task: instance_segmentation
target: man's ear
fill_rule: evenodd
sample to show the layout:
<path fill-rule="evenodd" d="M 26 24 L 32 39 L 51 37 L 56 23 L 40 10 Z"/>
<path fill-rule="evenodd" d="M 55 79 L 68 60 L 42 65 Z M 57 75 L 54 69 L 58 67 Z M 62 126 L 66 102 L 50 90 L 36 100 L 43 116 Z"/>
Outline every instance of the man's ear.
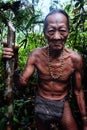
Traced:
<path fill-rule="evenodd" d="M 45 39 L 47 39 L 46 32 L 44 29 L 43 32 Z"/>
<path fill-rule="evenodd" d="M 69 29 L 67 33 L 67 39 L 69 35 Z"/>

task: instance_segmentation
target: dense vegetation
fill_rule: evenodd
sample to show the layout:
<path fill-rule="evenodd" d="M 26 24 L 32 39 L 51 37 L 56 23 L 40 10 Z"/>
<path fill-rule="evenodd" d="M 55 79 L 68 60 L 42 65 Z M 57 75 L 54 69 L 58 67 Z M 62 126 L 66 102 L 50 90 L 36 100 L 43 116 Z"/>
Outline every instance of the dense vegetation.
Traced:
<path fill-rule="evenodd" d="M 16 29 L 16 44 L 20 46 L 19 53 L 18 67 L 20 72 L 22 71 L 26 62 L 28 56 L 30 52 L 31 51 L 35 48 L 39 47 L 44 46 L 48 43 L 46 41 L 44 38 L 42 31 L 43 23 L 43 19 L 41 10 L 36 10 L 35 5 L 36 2 L 38 6 L 38 1 L 32 0 L 32 4 L 29 4 L 27 8 L 24 4 L 22 5 L 21 6 L 20 1 L 10 0 L 6 3 L 2 1 L 0 3 L 0 41 L 2 41 L 2 39 L 7 39 L 7 21 L 10 20 L 12 21 Z M 74 50 L 79 52 L 83 57 L 84 64 L 83 69 L 83 90 L 87 90 L 86 86 L 87 86 L 86 78 L 87 70 L 87 20 L 87 4 L 86 0 L 71 0 L 71 1 L 62 7 L 61 4 L 56 0 L 55 0 L 52 5 L 50 5 L 49 9 L 57 8 L 59 4 L 64 10 L 65 9 L 66 10 L 70 17 L 70 34 L 67 41 L 66 46 Z M 34 98 L 36 86 L 37 78 L 36 70 L 33 76 L 27 88 L 23 90 L 18 90 L 16 85 L 14 88 L 13 92 L 14 94 L 14 99 L 13 103 L 14 105 L 14 109 L 13 124 L 14 130 L 28 130 L 31 125 L 32 129 L 33 130 L 35 125 L 34 118 Z M 6 116 L 7 110 L 7 106 L 5 97 L 4 93 L 5 83 L 5 65 L 4 60 L 3 62 L 1 57 L 0 59 L 0 130 L 4 130 L 5 128 L 5 124 L 7 120 Z M 39 30 L 34 31 L 37 24 L 39 26 Z M 1 50 L 3 45 L 1 43 L 0 45 L 0 57 L 1 55 Z M 73 104 L 70 105 L 73 107 Z"/>

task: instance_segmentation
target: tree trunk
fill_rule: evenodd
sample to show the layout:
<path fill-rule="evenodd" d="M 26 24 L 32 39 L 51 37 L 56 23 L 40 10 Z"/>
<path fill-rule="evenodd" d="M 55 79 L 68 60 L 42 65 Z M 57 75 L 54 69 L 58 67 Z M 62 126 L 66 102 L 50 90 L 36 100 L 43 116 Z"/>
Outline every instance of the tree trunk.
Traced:
<path fill-rule="evenodd" d="M 7 108 L 6 118 L 7 116 L 6 130 L 12 130 L 13 128 L 12 129 L 13 115 L 13 91 L 14 83 L 13 79 L 14 69 L 15 61 L 14 57 L 10 58 L 12 59 L 6 60 L 6 83 L 5 92 L 5 96 Z M 8 32 L 7 41 L 8 47 L 13 48 L 14 50 L 15 42 L 15 29 L 12 24 L 10 20 L 8 23 Z"/>

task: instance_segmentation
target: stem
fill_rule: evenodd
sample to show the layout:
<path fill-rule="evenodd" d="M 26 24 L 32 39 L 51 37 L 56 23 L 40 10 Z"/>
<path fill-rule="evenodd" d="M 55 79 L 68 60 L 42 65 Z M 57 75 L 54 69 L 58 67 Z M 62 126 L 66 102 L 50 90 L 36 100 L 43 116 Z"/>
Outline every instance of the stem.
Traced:
<path fill-rule="evenodd" d="M 6 81 L 5 94 L 5 98 L 7 102 L 7 111 L 6 115 L 7 117 L 6 130 L 12 130 L 12 126 L 13 116 L 13 90 L 14 84 L 13 79 L 14 69 L 15 61 L 14 57 L 10 58 L 12 59 L 6 60 Z M 8 23 L 8 32 L 7 41 L 8 47 L 13 48 L 14 50 L 15 42 L 15 30 L 10 20 Z"/>

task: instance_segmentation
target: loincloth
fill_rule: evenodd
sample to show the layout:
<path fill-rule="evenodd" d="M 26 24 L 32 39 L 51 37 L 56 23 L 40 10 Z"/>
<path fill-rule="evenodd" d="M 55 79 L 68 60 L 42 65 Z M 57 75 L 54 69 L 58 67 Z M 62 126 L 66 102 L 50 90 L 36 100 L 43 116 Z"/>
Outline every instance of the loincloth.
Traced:
<path fill-rule="evenodd" d="M 40 119 L 44 121 L 56 121 L 54 120 L 59 121 L 60 121 L 60 120 L 62 117 L 64 108 L 64 104 L 66 99 L 66 96 L 64 99 L 60 100 L 49 100 L 42 97 L 38 95 L 36 96 L 35 105 L 35 117 Z"/>

